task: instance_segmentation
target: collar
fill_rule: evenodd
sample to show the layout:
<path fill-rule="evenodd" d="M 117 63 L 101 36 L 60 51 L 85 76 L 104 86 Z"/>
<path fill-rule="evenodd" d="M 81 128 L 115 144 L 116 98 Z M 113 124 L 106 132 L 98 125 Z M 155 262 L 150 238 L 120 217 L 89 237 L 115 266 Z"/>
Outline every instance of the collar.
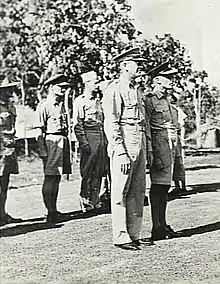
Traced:
<path fill-rule="evenodd" d="M 135 85 L 132 79 L 131 82 L 129 79 L 128 81 L 126 77 L 125 79 L 122 75 L 120 78 L 119 76 L 118 82 L 122 87 L 125 86 L 130 88 L 131 89 L 135 89 Z"/>
<path fill-rule="evenodd" d="M 156 98 L 161 99 L 163 96 L 165 98 L 166 97 L 161 91 L 157 90 L 153 91 L 153 93 L 158 97 Z"/>

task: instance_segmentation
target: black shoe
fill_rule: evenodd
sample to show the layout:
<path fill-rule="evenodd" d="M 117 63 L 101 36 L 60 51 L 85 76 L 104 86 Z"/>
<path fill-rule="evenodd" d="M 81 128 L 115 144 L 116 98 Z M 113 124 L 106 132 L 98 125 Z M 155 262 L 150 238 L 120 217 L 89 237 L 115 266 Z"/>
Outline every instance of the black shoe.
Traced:
<path fill-rule="evenodd" d="M 173 197 L 181 196 L 181 189 L 179 188 L 175 188 L 168 194 Z"/>
<path fill-rule="evenodd" d="M 189 194 L 188 190 L 184 189 L 181 189 L 179 193 L 181 196 L 188 195 Z"/>
<path fill-rule="evenodd" d="M 11 223 L 17 223 L 22 222 L 22 219 L 20 218 L 15 218 L 9 215 L 10 214 L 6 214 L 2 216 L 0 220 L 0 224 L 3 225 Z"/>
<path fill-rule="evenodd" d="M 142 238 L 144 239 L 135 240 L 132 242 L 139 246 L 144 245 L 149 246 L 154 245 L 154 243 L 152 239 L 153 238 Z"/>
<path fill-rule="evenodd" d="M 151 238 L 153 241 L 164 240 L 166 239 L 166 233 L 164 228 L 162 227 L 157 228 L 152 230 Z"/>
<path fill-rule="evenodd" d="M 174 238 L 181 237 L 184 235 L 180 232 L 176 232 L 172 229 L 170 225 L 167 225 L 165 228 L 165 232 L 167 237 L 170 238 Z"/>
<path fill-rule="evenodd" d="M 55 223 L 61 220 L 61 218 L 63 215 L 62 213 L 58 211 L 53 211 L 55 212 L 48 212 L 47 216 L 46 217 L 46 221 L 49 223 Z"/>
<path fill-rule="evenodd" d="M 146 195 L 144 198 L 144 206 L 149 206 L 149 204 L 148 197 Z"/>
<path fill-rule="evenodd" d="M 59 211 L 55 211 L 54 214 L 58 217 L 64 216 L 63 215 L 63 213 Z"/>
<path fill-rule="evenodd" d="M 141 250 L 138 245 L 133 242 L 129 243 L 123 244 L 115 244 L 116 247 L 126 250 L 132 250 L 134 251 Z"/>

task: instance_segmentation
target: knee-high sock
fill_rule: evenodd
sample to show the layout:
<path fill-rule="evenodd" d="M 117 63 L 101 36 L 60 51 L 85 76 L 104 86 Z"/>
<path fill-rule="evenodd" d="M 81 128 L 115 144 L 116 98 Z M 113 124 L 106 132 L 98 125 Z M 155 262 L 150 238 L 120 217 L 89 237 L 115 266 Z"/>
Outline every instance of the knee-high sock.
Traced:
<path fill-rule="evenodd" d="M 168 197 L 168 193 L 170 186 L 164 185 L 161 186 L 160 194 L 160 198 L 159 213 L 159 219 L 160 225 L 161 227 L 165 227 L 166 225 L 166 213 Z"/>
<path fill-rule="evenodd" d="M 11 174 L 4 175 L 4 173 L 2 177 L 0 177 L 0 218 L 3 218 L 6 213 L 5 212 L 5 206 L 7 198 L 7 192 L 9 183 L 10 175 Z"/>
<path fill-rule="evenodd" d="M 152 184 L 151 187 L 150 191 L 150 195 L 151 211 L 152 225 L 153 229 L 160 227 L 159 212 L 160 201 L 160 197 L 158 193 L 157 185 Z"/>
<path fill-rule="evenodd" d="M 45 206 L 47 208 L 48 212 L 53 212 L 53 210 L 51 202 L 52 198 L 52 194 L 54 183 L 55 176 L 46 175 L 44 179 L 44 181 L 42 189 L 42 193 Z"/>
<path fill-rule="evenodd" d="M 53 212 L 57 211 L 57 200 L 59 189 L 59 185 L 61 180 L 61 176 L 55 176 L 54 178 L 53 189 L 52 187 L 51 198 L 51 204 L 52 210 Z"/>

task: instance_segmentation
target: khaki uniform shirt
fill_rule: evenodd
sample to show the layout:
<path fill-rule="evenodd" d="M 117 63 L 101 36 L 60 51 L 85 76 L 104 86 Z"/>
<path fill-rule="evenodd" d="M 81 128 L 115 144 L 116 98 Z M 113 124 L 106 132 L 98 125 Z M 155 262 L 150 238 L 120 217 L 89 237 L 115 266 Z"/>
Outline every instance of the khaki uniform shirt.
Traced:
<path fill-rule="evenodd" d="M 149 121 L 151 130 L 151 137 L 152 147 L 154 158 L 152 166 L 150 169 L 151 181 L 154 184 L 163 184 L 170 185 L 172 180 L 172 165 L 174 162 L 175 153 L 178 139 L 177 136 L 178 121 L 178 117 L 176 109 L 171 106 L 166 96 L 162 92 L 154 91 L 146 96 L 146 119 Z"/>
<path fill-rule="evenodd" d="M 74 124 L 74 130 L 77 138 L 81 146 L 87 145 L 88 143 L 86 136 L 86 132 L 87 130 L 96 131 L 103 131 L 103 112 L 100 100 L 99 98 L 88 97 L 83 95 L 79 97 L 81 98 L 76 98 L 76 100 L 74 110 L 74 115 L 75 119 Z"/>
<path fill-rule="evenodd" d="M 138 151 L 141 146 L 140 137 L 140 132 L 145 132 L 147 140 L 150 138 L 149 129 L 148 123 L 146 123 L 145 116 L 145 107 L 143 99 L 143 94 L 141 90 L 132 85 L 128 82 L 124 82 L 124 80 L 119 78 L 110 84 L 107 90 L 103 99 L 103 105 L 105 120 L 105 131 L 109 144 L 109 150 L 110 156 L 114 151 L 117 155 L 121 155 L 128 152 L 133 149 Z"/>
<path fill-rule="evenodd" d="M 39 103 L 39 104 L 36 111 L 37 115 L 37 123 L 36 127 L 37 127 L 41 128 L 44 133 L 49 134 L 62 134 L 66 136 L 68 132 L 68 129 L 67 114 L 64 107 L 63 102 L 59 103 L 50 100 L 50 98 L 48 98 Z"/>

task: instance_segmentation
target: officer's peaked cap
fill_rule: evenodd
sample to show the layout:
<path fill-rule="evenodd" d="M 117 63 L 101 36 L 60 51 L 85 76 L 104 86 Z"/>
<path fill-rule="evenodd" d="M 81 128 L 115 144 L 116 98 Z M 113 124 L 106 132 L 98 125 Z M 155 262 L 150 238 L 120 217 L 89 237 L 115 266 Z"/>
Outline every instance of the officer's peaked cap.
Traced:
<path fill-rule="evenodd" d="M 169 78 L 173 75 L 178 73 L 177 69 L 171 67 L 170 64 L 169 60 L 155 67 L 149 71 L 148 70 L 147 75 L 152 77 L 153 78 L 158 77 L 156 76 L 160 76 L 164 77 Z"/>
<path fill-rule="evenodd" d="M 136 48 L 132 48 L 121 53 L 113 58 L 113 61 L 117 62 L 128 61 L 133 60 L 131 61 L 140 62 L 147 62 L 147 60 L 141 57 L 140 50 L 137 46 Z"/>
<path fill-rule="evenodd" d="M 51 85 L 57 85 L 61 87 L 67 87 L 70 85 L 67 82 L 67 78 L 63 75 L 65 74 L 57 74 L 53 76 L 52 76 L 44 82 L 44 86 L 47 87 L 49 87 Z"/>

